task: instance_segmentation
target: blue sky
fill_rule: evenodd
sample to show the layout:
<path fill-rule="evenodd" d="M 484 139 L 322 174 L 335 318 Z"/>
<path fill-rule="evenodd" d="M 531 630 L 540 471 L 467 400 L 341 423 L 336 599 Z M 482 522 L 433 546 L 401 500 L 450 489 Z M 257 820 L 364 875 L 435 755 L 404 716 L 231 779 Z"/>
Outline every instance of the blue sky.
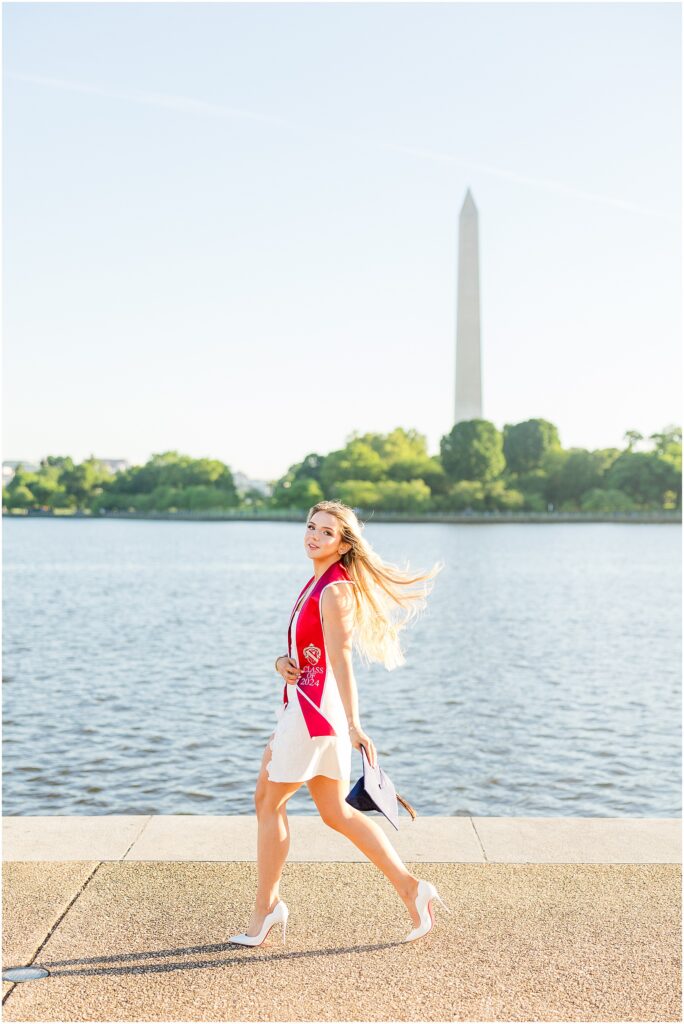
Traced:
<path fill-rule="evenodd" d="M 499 427 L 541 415 L 557 424 L 564 447 L 621 446 L 627 428 L 649 433 L 680 420 L 680 9 L 678 4 L 309 3 L 4 3 L 3 10 L 4 459 L 37 459 L 49 453 L 143 460 L 164 449 L 217 458 L 254 477 L 275 478 L 310 452 L 340 448 L 351 431 L 416 428 L 426 435 L 433 454 L 453 423 L 458 213 L 468 186 L 480 213 L 483 415 Z"/>

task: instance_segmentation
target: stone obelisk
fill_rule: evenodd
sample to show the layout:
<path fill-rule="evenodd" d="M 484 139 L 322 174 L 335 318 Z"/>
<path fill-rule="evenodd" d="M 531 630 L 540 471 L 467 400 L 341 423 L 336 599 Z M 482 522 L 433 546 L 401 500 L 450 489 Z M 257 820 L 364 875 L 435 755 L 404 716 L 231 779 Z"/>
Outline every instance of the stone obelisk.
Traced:
<path fill-rule="evenodd" d="M 460 213 L 459 222 L 457 321 L 456 340 L 455 403 L 454 423 L 475 418 L 482 418 L 481 348 L 480 325 L 478 213 L 471 192 L 468 188 Z"/>

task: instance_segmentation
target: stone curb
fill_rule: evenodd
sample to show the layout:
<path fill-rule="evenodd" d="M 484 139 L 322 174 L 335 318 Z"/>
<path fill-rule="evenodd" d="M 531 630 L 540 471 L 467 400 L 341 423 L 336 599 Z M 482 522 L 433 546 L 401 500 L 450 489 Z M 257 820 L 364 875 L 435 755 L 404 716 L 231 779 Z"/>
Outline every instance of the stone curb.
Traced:
<path fill-rule="evenodd" d="M 417 862 L 480 863 L 681 863 L 681 818 L 553 818 L 438 816 L 418 816 L 414 822 L 402 812 L 399 832 L 380 814 L 370 815 L 385 832 L 403 860 Z M 55 816 L 3 816 L 3 861 L 256 861 L 257 821 L 254 815 L 212 816 L 190 815 L 131 815 Z M 368 862 L 367 858 L 344 836 L 325 825 L 317 815 L 288 815 L 291 843 L 288 860 L 295 862 Z"/>

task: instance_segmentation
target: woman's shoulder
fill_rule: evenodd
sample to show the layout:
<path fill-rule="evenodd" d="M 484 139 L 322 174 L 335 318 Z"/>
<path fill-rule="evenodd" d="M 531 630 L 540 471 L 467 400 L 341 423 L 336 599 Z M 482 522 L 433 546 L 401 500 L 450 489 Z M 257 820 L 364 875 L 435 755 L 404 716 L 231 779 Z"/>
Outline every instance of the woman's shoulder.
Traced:
<path fill-rule="evenodd" d="M 331 566 L 329 570 L 330 578 L 328 583 L 348 583 L 355 584 L 356 582 L 352 577 L 349 572 L 339 560 Z"/>
<path fill-rule="evenodd" d="M 321 596 L 321 603 L 327 608 L 336 608 L 343 612 L 347 611 L 355 605 L 352 588 L 348 586 L 336 586 L 333 584 L 342 583 L 353 583 L 356 581 L 339 579 L 333 581 L 325 587 Z"/>
<path fill-rule="evenodd" d="M 322 599 L 325 599 L 326 594 L 330 593 L 334 595 L 336 600 L 340 600 L 344 601 L 351 597 L 351 587 L 347 586 L 336 586 L 336 584 L 352 584 L 353 587 L 357 582 L 349 578 L 341 577 L 330 581 L 323 589 Z"/>

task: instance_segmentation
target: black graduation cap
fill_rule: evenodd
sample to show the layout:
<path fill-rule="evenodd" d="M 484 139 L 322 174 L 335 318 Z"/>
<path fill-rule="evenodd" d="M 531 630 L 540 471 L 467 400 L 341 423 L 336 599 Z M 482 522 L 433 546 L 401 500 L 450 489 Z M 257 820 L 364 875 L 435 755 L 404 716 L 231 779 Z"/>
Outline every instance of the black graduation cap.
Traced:
<path fill-rule="evenodd" d="M 413 819 L 417 816 L 412 806 L 402 797 L 396 793 L 395 787 L 389 777 L 380 766 L 376 756 L 376 763 L 375 768 L 371 765 L 364 745 L 361 749 L 363 768 L 363 774 L 358 780 L 345 799 L 352 806 L 362 811 L 378 811 L 386 816 L 395 829 L 399 830 L 398 802 L 402 803 Z"/>

